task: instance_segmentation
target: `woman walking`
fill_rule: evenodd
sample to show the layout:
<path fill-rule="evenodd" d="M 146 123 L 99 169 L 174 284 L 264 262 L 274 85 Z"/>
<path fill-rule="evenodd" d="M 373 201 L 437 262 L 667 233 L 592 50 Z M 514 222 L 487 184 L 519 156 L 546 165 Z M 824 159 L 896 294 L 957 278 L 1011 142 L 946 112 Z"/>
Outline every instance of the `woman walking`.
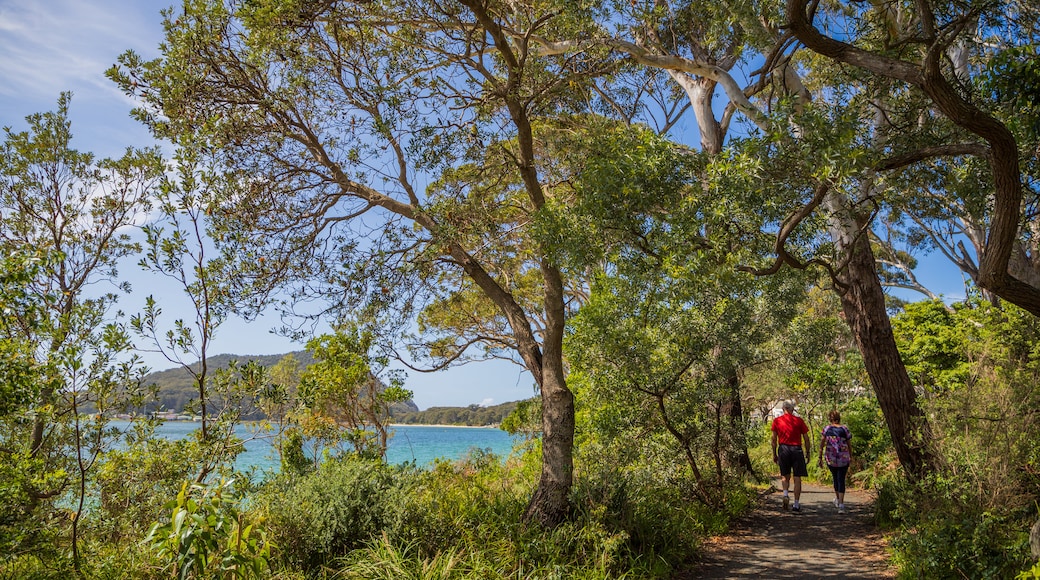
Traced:
<path fill-rule="evenodd" d="M 823 431 L 820 446 L 820 454 L 818 463 L 822 466 L 825 459 L 832 476 L 835 498 L 834 503 L 838 509 L 839 514 L 847 514 L 844 501 L 846 478 L 851 460 L 851 450 L 850 441 L 852 437 L 851 431 L 841 423 L 840 413 L 836 410 L 831 410 L 828 416 L 830 423 Z"/>

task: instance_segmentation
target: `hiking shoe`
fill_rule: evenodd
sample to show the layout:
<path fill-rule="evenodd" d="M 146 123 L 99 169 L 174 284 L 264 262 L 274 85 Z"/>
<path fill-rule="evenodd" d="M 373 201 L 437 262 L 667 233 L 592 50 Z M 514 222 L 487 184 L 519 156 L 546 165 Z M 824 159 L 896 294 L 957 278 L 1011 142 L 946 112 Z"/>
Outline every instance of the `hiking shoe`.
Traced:
<path fill-rule="evenodd" d="M 795 502 L 797 503 L 792 504 L 791 511 L 796 512 L 800 512 L 801 510 L 799 503 Z"/>
<path fill-rule="evenodd" d="M 835 498 L 832 503 L 837 508 L 841 507 L 837 498 Z"/>
<path fill-rule="evenodd" d="M 783 496 L 782 501 L 783 509 L 786 510 L 789 508 L 789 501 L 790 501 L 788 496 Z"/>
<path fill-rule="evenodd" d="M 847 511 L 844 505 L 845 504 L 842 504 L 838 506 L 838 513 L 841 514 L 847 514 Z"/>

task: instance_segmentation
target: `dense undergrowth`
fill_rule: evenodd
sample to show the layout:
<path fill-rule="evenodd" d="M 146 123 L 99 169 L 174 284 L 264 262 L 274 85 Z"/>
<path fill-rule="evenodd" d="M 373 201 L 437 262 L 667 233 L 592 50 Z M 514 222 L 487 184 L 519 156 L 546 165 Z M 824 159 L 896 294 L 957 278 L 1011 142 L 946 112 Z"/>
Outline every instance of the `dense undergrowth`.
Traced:
<path fill-rule="evenodd" d="M 277 479 L 259 490 L 252 509 L 263 516 L 270 539 L 279 547 L 273 568 L 288 578 L 510 578 L 666 578 L 692 558 L 705 532 L 725 526 L 727 514 L 701 508 L 668 486 L 633 486 L 631 476 L 605 479 L 580 473 L 572 495 L 573 519 L 551 530 L 523 522 L 523 516 L 538 474 L 530 455 L 503 460 L 478 450 L 461 462 L 438 462 L 431 470 L 347 460 L 328 463 L 312 474 Z M 735 510 L 747 506 L 747 500 L 731 502 Z"/>
<path fill-rule="evenodd" d="M 404 579 L 509 578 L 568 579 L 667 578 L 691 562 L 705 534 L 722 530 L 730 517 L 749 506 L 749 492 L 735 486 L 724 510 L 709 509 L 683 496 L 673 485 L 647 485 L 636 469 L 627 474 L 580 471 L 572 495 L 573 519 L 551 530 L 523 522 L 522 516 L 537 479 L 536 458 L 531 454 L 504 459 L 476 449 L 464 461 L 441 461 L 430 469 L 346 457 L 329 460 L 310 473 L 285 473 L 252 488 L 227 480 L 204 486 L 184 486 L 179 501 L 167 502 L 149 536 L 146 524 L 133 531 L 109 522 L 83 551 L 92 553 L 81 573 L 88 578 L 309 578 Z M 72 573 L 65 558 L 34 554 L 0 563 L 0 578 L 68 578 Z M 92 515 L 99 520 L 110 520 L 111 513 L 101 505 Z M 132 512 L 141 516 L 148 511 L 142 504 Z"/>

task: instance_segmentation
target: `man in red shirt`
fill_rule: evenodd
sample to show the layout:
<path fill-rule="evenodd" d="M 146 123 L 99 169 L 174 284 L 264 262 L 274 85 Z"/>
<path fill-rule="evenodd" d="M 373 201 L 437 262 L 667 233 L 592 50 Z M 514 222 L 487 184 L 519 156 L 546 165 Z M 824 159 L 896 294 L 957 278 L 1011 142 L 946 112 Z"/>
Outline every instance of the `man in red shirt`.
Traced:
<path fill-rule="evenodd" d="M 807 476 L 806 457 L 809 448 L 808 427 L 802 419 L 794 414 L 795 404 L 790 400 L 786 400 L 782 403 L 783 415 L 774 419 L 771 426 L 772 436 L 771 442 L 774 462 L 779 464 L 782 482 L 783 494 L 783 507 L 787 510 L 789 503 L 788 492 L 792 470 L 794 478 L 794 503 L 791 507 L 792 511 L 800 511 L 801 477 Z"/>

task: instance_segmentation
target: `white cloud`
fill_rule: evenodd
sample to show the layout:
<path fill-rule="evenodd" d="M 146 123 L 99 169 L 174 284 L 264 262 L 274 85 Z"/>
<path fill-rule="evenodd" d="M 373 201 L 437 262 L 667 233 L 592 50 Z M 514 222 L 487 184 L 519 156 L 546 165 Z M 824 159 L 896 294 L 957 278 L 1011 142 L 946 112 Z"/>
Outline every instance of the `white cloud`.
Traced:
<path fill-rule="evenodd" d="M 487 407 L 492 406 L 495 402 L 493 398 L 484 398 L 479 404 L 479 406 L 483 407 Z"/>
<path fill-rule="evenodd" d="M 167 2 L 122 0 L 52 0 L 41 2 L 20 2 L 0 0 L 0 54 L 5 55 L 0 61 L 0 94 L 17 97 L 24 100 L 42 100 L 53 103 L 61 91 L 70 90 L 85 97 L 110 98 L 115 86 L 104 77 L 104 71 L 114 64 L 118 55 L 130 48 L 149 56 L 154 56 L 162 34 L 160 10 Z"/>

